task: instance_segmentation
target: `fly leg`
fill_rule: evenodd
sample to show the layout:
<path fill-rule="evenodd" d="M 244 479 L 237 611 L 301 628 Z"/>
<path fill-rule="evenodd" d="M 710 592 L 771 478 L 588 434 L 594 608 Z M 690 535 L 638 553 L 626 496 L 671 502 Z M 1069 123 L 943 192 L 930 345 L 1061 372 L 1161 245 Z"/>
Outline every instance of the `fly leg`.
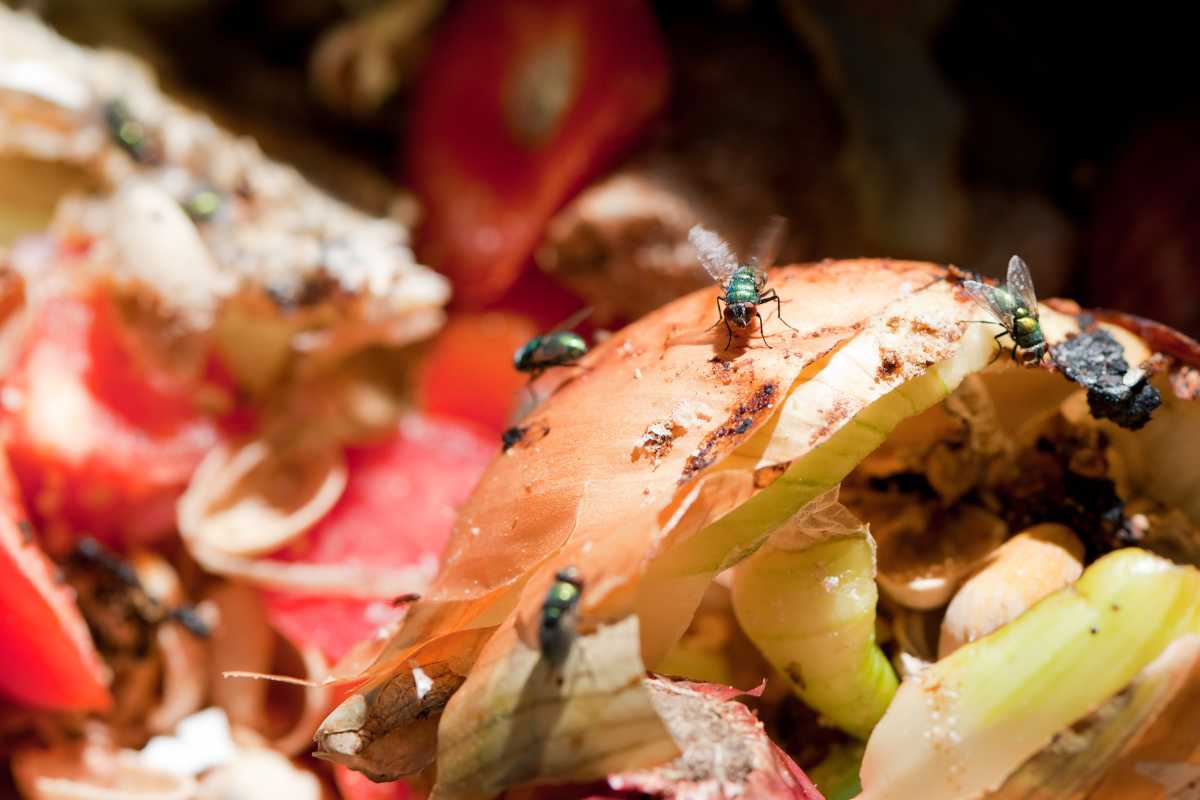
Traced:
<path fill-rule="evenodd" d="M 716 303 L 719 317 L 718 321 L 705 330 L 710 330 L 723 323 L 727 329 L 728 333 L 727 343 L 725 349 L 728 350 L 731 346 L 733 335 L 733 331 L 724 312 L 722 302 L 728 303 L 723 296 L 717 294 Z"/>
<path fill-rule="evenodd" d="M 777 318 L 786 326 L 795 331 L 797 330 L 783 319 L 781 312 L 781 301 L 774 288 L 759 297 L 759 303 L 776 302 L 776 308 Z"/>
<path fill-rule="evenodd" d="M 1005 329 L 993 337 L 998 346 L 996 353 L 988 363 L 989 365 L 997 360 L 1003 351 L 1003 347 L 999 347 L 999 339 L 1008 334 L 1008 329 L 1000 322 L 993 320 L 964 320 L 960 322 L 971 324 L 978 324 L 997 325 Z M 1014 343 L 1012 357 L 1015 358 L 1015 353 L 1016 347 Z"/>
<path fill-rule="evenodd" d="M 764 322 L 761 313 L 756 310 L 755 314 L 758 320 L 760 331 L 760 336 L 767 347 L 772 348 L 769 344 L 766 339 L 764 331 Z"/>
<path fill-rule="evenodd" d="M 718 313 L 718 321 L 716 322 L 706 330 L 711 330 L 721 324 L 725 319 L 724 311 L 722 305 L 724 299 L 721 295 L 717 295 L 716 302 Z"/>

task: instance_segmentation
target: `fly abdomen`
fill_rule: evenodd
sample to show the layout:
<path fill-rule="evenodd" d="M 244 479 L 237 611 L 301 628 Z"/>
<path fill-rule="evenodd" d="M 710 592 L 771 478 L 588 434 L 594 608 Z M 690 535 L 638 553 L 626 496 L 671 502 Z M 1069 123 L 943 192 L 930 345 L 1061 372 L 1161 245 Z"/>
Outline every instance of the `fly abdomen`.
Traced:
<path fill-rule="evenodd" d="M 576 634 L 577 608 L 582 589 L 582 581 L 576 568 L 568 567 L 558 572 L 543 604 L 539 624 L 539 646 L 543 656 L 552 664 L 558 667 L 565 659 Z"/>
<path fill-rule="evenodd" d="M 726 291 L 726 300 L 728 304 L 757 304 L 759 297 L 758 286 L 755 274 L 748 270 L 738 270 L 730 279 Z"/>

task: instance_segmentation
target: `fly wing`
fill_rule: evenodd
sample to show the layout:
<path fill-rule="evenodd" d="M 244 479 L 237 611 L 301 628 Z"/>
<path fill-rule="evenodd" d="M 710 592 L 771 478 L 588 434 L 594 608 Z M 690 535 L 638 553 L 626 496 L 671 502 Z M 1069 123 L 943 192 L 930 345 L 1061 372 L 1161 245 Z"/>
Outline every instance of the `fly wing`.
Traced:
<path fill-rule="evenodd" d="M 688 238 L 704 268 L 713 279 L 718 282 L 723 282 L 736 271 L 739 265 L 728 244 L 715 233 L 699 225 L 695 225 L 689 231 Z"/>
<path fill-rule="evenodd" d="M 1027 265 L 1019 256 L 1015 255 L 1009 261 L 1007 276 L 1007 288 L 1016 295 L 1035 318 L 1038 314 L 1038 307 L 1032 278 Z"/>
<path fill-rule="evenodd" d="M 748 263 L 757 270 L 764 271 L 774 265 L 785 237 L 787 222 L 783 216 L 773 215 L 769 219 L 760 232 L 754 242 Z"/>
<path fill-rule="evenodd" d="M 972 297 L 980 305 L 990 310 L 997 319 L 1007 328 L 1011 329 L 1013 322 L 1012 314 L 1004 308 L 1002 304 L 996 300 L 996 288 L 974 280 L 964 280 L 961 285 Z"/>
<path fill-rule="evenodd" d="M 574 328 L 593 313 L 593 307 L 589 306 L 577 311 L 551 329 L 550 333 L 555 333 L 570 330 Z"/>

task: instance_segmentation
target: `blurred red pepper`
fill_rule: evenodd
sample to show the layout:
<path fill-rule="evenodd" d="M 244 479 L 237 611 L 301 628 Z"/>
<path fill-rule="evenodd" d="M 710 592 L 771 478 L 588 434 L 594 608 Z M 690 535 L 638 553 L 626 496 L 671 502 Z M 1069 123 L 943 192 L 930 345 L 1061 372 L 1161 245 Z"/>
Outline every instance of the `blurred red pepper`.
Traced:
<path fill-rule="evenodd" d="M 419 241 L 421 257 L 453 279 L 457 304 L 476 308 L 500 297 L 526 266 L 548 219 L 581 185 L 611 164 L 643 131 L 665 101 L 668 87 L 667 60 L 653 16 L 643 0 L 467 0 L 455 6 L 437 36 L 414 91 L 403 167 L 427 212 Z"/>
<path fill-rule="evenodd" d="M 394 435 L 387 440 L 347 451 L 348 481 L 341 499 L 303 539 L 272 558 L 295 562 L 413 569 L 431 578 L 450 533 L 457 506 L 463 502 L 499 448 L 499 442 L 462 422 L 413 415 L 404 419 Z M 330 598 L 273 590 L 265 594 L 271 624 L 294 643 L 319 647 L 332 662 L 338 660 L 356 643 L 373 635 L 378 628 L 399 618 L 404 609 L 392 607 L 391 597 L 374 599 Z"/>
<path fill-rule="evenodd" d="M 419 373 L 416 393 L 418 406 L 428 413 L 441 414 L 478 423 L 492 433 L 497 441 L 518 404 L 518 396 L 527 383 L 527 377 L 513 367 L 513 353 L 538 332 L 538 326 L 526 316 L 504 312 L 453 315 L 432 344 Z"/>
<path fill-rule="evenodd" d="M 334 779 L 343 800 L 420 800 L 424 795 L 416 792 L 404 781 L 377 783 L 372 781 L 364 775 L 337 764 L 334 768 Z"/>
<path fill-rule="evenodd" d="M 95 649 L 85 623 L 76 606 L 73 593 L 57 578 L 57 569 L 35 543 L 32 526 L 23 509 L 18 488 L 6 459 L 0 454 L 0 664 L 0 693 L 22 704 L 61 710 L 103 710 L 112 702 L 107 687 L 107 670 Z"/>
<path fill-rule="evenodd" d="M 0 394 L 7 429 L 5 447 L 27 501 L 52 549 L 64 547 L 84 532 L 118 546 L 151 539 L 174 529 L 174 505 L 198 461 L 219 437 L 216 423 L 196 409 L 196 386 L 183 382 L 132 353 L 110 299 L 101 291 L 86 297 L 62 296 L 46 302 L 38 310 L 21 353 Z"/>

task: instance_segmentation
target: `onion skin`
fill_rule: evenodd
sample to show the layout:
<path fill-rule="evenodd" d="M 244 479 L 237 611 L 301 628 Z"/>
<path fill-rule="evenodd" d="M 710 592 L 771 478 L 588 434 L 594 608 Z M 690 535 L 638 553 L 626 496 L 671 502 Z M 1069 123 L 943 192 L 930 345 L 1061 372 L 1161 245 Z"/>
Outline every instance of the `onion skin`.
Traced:
<path fill-rule="evenodd" d="M 716 287 L 691 294 L 634 323 L 593 350 L 582 362 L 578 375 L 521 423 L 528 429 L 523 439 L 493 462 L 460 512 L 437 578 L 414 607 L 379 670 L 400 663 L 436 639 L 462 629 L 498 623 L 517 589 L 537 571 L 536 590 L 541 590 L 562 564 L 578 563 L 587 583 L 580 608 L 585 618 L 617 618 L 630 610 L 634 580 L 648 551 L 656 547 L 669 516 L 708 468 L 749 438 L 771 416 L 774 405 L 802 373 L 900 295 L 921 290 L 946 276 L 937 267 L 909 262 L 856 261 L 774 270 L 770 282 L 783 299 L 782 309 L 796 333 L 766 314 L 769 349 L 753 339 L 737 337 L 732 350 L 724 352 L 725 330 L 708 330 L 716 319 Z M 714 412 L 713 419 L 676 434 L 669 449 L 652 460 L 636 448 L 651 423 L 669 418 L 680 401 L 701 402 Z M 734 482 L 722 503 L 709 503 L 712 514 L 735 506 L 755 491 L 751 476 Z M 524 615 L 535 618 L 542 597 L 535 590 L 525 593 Z M 627 405 L 614 414 L 614 397 Z"/>
<path fill-rule="evenodd" d="M 717 324 L 716 287 L 681 298 L 617 333 L 590 353 L 552 396 L 520 422 L 525 434 L 494 460 L 460 513 L 438 576 L 365 676 L 377 688 L 417 666 L 458 659 L 453 671 L 465 679 L 441 705 L 411 719 L 408 694 L 390 712 L 383 693 L 361 694 L 353 734 L 358 737 L 361 720 L 393 718 L 389 736 L 421 729 L 422 742 L 404 752 L 403 764 L 423 768 L 434 761 L 428 721 L 442 712 L 438 734 L 460 744 L 471 731 L 509 722 L 505 664 L 536 649 L 539 612 L 557 570 L 575 565 L 583 576 L 578 628 L 582 636 L 637 616 L 641 631 L 641 663 L 651 671 L 687 624 L 712 576 L 748 557 L 814 497 L 834 487 L 904 419 L 940 402 L 969 374 L 985 367 L 997 346 L 984 326 L 968 324 L 982 315 L 950 270 L 910 262 L 852 261 L 783 268 L 770 273 L 768 284 L 779 292 L 788 329 L 766 307 L 763 344 L 754 326 L 725 350 L 726 332 Z M 1044 307 L 1041 312 L 1046 341 L 1053 346 L 1081 329 L 1078 318 Z M 1119 340 L 1131 363 L 1141 363 L 1153 352 L 1136 335 L 1120 329 Z M 485 764 L 477 778 L 459 769 L 455 786 L 465 795 L 497 778 Z M 1047 372 L 1021 369 L 1010 374 L 1019 383 L 1060 386 Z M 558 772 L 515 777 L 516 781 L 592 779 L 595 773 L 574 775 L 557 764 Z M 361 759 L 368 747 L 355 742 L 340 755 Z M 650 429 L 670 431 L 647 445 Z"/>

